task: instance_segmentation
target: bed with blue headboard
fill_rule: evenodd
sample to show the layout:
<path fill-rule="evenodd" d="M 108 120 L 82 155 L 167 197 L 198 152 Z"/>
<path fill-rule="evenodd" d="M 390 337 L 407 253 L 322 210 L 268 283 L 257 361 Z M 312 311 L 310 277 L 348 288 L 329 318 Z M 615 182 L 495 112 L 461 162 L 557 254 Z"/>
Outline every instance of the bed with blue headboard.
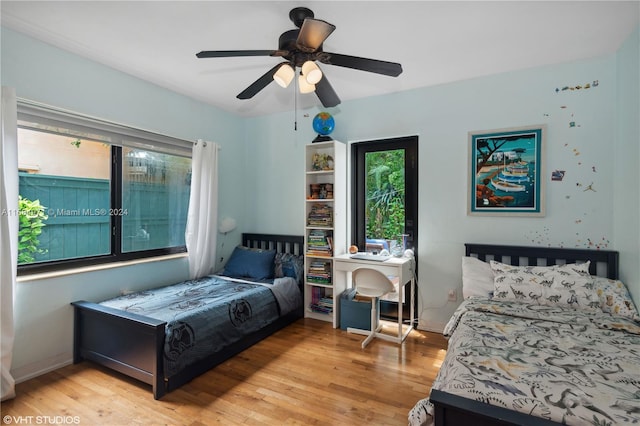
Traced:
<path fill-rule="evenodd" d="M 120 296 L 96 303 L 84 301 L 73 302 L 74 314 L 74 363 L 90 360 L 151 385 L 155 400 L 303 316 L 301 284 L 303 271 L 302 266 L 303 236 L 244 233 L 242 237 L 242 244 L 235 248 L 224 269 L 219 274 Z"/>

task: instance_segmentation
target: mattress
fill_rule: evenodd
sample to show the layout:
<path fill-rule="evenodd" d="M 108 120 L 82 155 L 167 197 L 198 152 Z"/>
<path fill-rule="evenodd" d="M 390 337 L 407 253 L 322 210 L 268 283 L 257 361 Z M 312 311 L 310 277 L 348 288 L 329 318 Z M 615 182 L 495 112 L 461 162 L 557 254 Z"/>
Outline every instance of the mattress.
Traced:
<path fill-rule="evenodd" d="M 450 339 L 447 354 L 432 387 L 438 390 L 565 424 L 574 425 L 640 424 L 640 324 L 628 318 L 604 313 L 600 311 L 575 310 L 561 305 L 550 306 L 474 297 L 464 301 L 447 324 L 444 333 Z M 428 424 L 434 412 L 429 400 L 425 398 L 413 407 L 409 417 L 412 424 Z"/>
<path fill-rule="evenodd" d="M 159 320 L 166 321 L 164 350 L 163 350 L 165 377 L 170 377 L 191 364 L 218 352 L 233 343 L 273 322 L 302 304 L 300 292 L 295 279 L 287 277 L 255 282 L 218 276 L 208 276 L 200 279 L 190 280 L 159 288 L 132 293 L 99 303 L 104 306 L 134 313 Z"/>

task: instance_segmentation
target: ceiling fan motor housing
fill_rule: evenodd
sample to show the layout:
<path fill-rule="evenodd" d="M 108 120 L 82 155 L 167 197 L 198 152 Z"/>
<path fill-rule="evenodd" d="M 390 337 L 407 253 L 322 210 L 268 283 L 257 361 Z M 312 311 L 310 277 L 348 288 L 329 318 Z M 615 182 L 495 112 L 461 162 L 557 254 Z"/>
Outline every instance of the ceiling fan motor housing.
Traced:
<path fill-rule="evenodd" d="M 303 7 L 298 7 L 291 10 L 289 14 L 290 19 L 299 29 L 303 23 L 306 18 L 314 18 L 314 13 L 310 9 Z"/>

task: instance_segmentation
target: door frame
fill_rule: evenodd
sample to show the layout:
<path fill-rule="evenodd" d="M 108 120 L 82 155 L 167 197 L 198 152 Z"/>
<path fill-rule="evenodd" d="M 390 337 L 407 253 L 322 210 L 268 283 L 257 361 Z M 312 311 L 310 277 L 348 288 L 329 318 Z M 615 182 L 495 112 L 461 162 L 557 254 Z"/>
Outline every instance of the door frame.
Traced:
<path fill-rule="evenodd" d="M 414 251 L 416 280 L 417 279 L 418 249 L 417 239 L 418 231 L 418 182 L 419 178 L 418 161 L 418 135 L 414 135 L 372 140 L 355 141 L 350 143 L 351 171 L 350 205 L 351 203 L 350 231 L 352 244 L 358 245 L 359 250 L 365 250 L 366 230 L 364 226 L 357 226 L 365 221 L 365 202 L 364 197 L 358 197 L 365 191 L 366 177 L 362 175 L 365 165 L 364 159 L 365 153 L 370 152 L 384 151 L 401 149 L 405 149 L 405 233 L 409 235 L 407 241 L 407 247 Z M 393 316 L 393 307 L 386 308 L 381 305 L 381 313 L 386 316 Z M 410 301 L 405 299 L 405 308 L 409 307 Z M 417 297 L 413 306 L 417 310 Z M 402 316 L 408 319 L 408 311 Z M 406 292 L 407 298 L 410 292 Z"/>

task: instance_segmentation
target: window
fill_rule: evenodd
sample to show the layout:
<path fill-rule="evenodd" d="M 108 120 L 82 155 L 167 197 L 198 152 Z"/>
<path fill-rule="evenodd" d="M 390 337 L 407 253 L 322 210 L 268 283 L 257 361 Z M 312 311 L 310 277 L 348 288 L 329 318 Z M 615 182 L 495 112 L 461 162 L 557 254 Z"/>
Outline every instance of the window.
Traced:
<path fill-rule="evenodd" d="M 186 251 L 184 236 L 189 198 L 191 165 L 191 142 L 181 140 L 29 103 L 18 103 L 18 152 L 20 211 L 18 274 L 56 270 Z"/>
<path fill-rule="evenodd" d="M 413 239 L 417 232 L 417 183 L 418 179 L 417 158 L 417 136 L 355 143 L 352 145 L 353 195 L 352 239 L 362 249 L 379 250 L 383 248 L 391 251 L 405 237 L 407 248 L 416 249 Z"/>

